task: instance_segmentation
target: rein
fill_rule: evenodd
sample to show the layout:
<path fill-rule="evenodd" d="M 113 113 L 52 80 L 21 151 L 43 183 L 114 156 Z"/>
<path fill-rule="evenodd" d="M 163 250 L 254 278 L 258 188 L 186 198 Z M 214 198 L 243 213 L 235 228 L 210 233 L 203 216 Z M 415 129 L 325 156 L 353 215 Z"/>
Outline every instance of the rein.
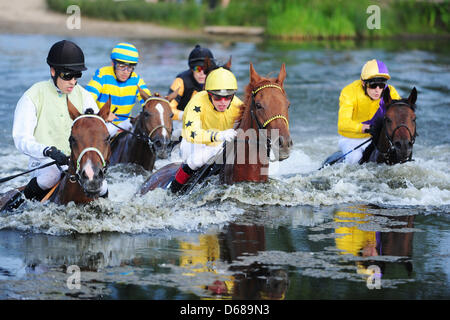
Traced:
<path fill-rule="evenodd" d="M 135 133 L 131 131 L 124 129 L 117 125 L 111 122 L 115 127 L 131 135 L 137 139 L 145 141 L 150 145 L 148 146 L 152 147 L 154 143 L 151 139 L 151 137 L 157 129 L 163 128 L 167 130 L 166 131 L 171 133 L 168 128 L 164 125 L 159 125 L 153 128 L 148 135 L 138 134 Z M 150 101 L 155 101 L 153 100 L 164 102 L 165 102 L 169 104 L 171 103 L 166 99 L 161 97 L 152 96 L 150 97 L 144 101 L 143 106 L 144 106 Z M 130 117 L 128 118 L 132 118 L 134 117 Z"/>

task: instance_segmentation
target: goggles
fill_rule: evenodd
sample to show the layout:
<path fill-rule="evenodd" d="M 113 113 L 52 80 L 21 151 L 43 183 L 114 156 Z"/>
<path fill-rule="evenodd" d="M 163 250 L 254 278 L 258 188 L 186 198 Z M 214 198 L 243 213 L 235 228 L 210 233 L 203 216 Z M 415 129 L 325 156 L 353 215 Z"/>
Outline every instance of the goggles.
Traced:
<path fill-rule="evenodd" d="M 73 79 L 73 78 L 77 79 L 82 77 L 82 72 L 78 71 L 72 71 L 66 72 L 60 71 L 62 72 L 58 72 L 58 76 L 63 80 L 65 81 L 69 81 Z"/>
<path fill-rule="evenodd" d="M 227 101 L 232 99 L 234 96 L 234 94 L 232 94 L 224 96 L 217 95 L 210 92 L 208 92 L 210 96 L 212 99 L 212 100 L 216 101 L 227 100 Z"/>
<path fill-rule="evenodd" d="M 130 72 L 134 71 L 134 70 L 136 66 L 134 65 L 124 64 L 126 63 L 115 62 L 115 68 L 119 70 L 120 71 L 126 71 Z"/>
<path fill-rule="evenodd" d="M 384 89 L 386 85 L 386 83 L 384 82 L 371 82 L 373 83 L 368 83 L 368 87 L 371 89 L 374 89 L 378 87 L 381 89 Z"/>
<path fill-rule="evenodd" d="M 195 72 L 199 72 L 204 71 L 204 68 L 201 66 L 196 66 L 191 69 Z"/>

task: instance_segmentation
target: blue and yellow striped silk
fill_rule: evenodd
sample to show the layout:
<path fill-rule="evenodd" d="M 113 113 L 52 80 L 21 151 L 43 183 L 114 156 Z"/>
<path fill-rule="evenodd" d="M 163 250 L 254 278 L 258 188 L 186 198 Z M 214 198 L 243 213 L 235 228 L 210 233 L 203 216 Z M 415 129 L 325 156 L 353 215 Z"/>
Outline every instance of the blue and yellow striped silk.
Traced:
<path fill-rule="evenodd" d="M 125 120 L 130 116 L 132 109 L 136 101 L 136 97 L 142 105 L 145 102 L 139 93 L 138 86 L 150 95 L 152 94 L 141 77 L 134 72 L 132 73 L 130 78 L 125 82 L 119 82 L 116 77 L 114 71 L 113 66 L 107 66 L 96 70 L 94 77 L 85 88 L 91 93 L 100 110 L 111 95 L 111 111 L 113 111 L 117 108 L 115 113 L 120 118 L 113 122 L 117 124 Z"/>

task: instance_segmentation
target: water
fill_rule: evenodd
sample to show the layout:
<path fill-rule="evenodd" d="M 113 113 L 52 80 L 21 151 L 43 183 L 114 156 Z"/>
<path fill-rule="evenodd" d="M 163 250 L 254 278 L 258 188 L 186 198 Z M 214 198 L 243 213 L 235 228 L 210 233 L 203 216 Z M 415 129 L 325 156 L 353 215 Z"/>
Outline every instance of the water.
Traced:
<path fill-rule="evenodd" d="M 179 200 L 161 189 L 139 197 L 133 195 L 150 174 L 134 166 L 118 165 L 108 170 L 109 200 L 100 199 L 84 207 L 47 205 L 28 203 L 22 213 L 0 216 L 0 299 L 189 299 L 218 298 L 231 299 L 445 299 L 450 298 L 450 172 L 449 167 L 450 145 L 449 119 L 450 91 L 449 45 L 436 41 L 393 41 L 357 43 L 350 41 L 291 44 L 276 42 L 236 42 L 206 43 L 222 63 L 233 57 L 232 68 L 238 79 L 240 98 L 249 79 L 249 61 L 253 63 L 258 73 L 277 75 L 282 62 L 286 62 L 287 76 L 285 87 L 291 103 L 290 124 L 294 145 L 290 158 L 283 162 L 271 164 L 269 183 L 263 185 L 248 183 L 225 187 L 210 185 Z M 418 90 L 417 124 L 419 136 L 414 147 L 414 162 L 393 166 L 368 164 L 361 166 L 338 165 L 318 171 L 324 159 L 338 149 L 336 129 L 339 92 L 345 85 L 358 78 L 362 63 L 374 57 L 387 63 L 393 78 L 391 82 L 403 97 L 415 86 Z M 0 177 L 8 176 L 26 170 L 27 158 L 15 149 L 11 134 L 15 103 L 32 83 L 49 78 L 45 61 L 49 46 L 60 39 L 53 36 L 0 35 L 0 68 L 4 70 L 0 88 Z M 195 41 L 163 41 L 130 39 L 140 50 L 142 62 L 137 69 L 153 92 L 166 92 L 174 76 L 187 67 L 186 59 Z M 88 69 L 79 83 L 86 85 L 97 67 L 109 64 L 109 51 L 120 39 L 74 38 L 85 52 Z M 0 193 L 25 184 L 30 177 L 24 176 L 0 185 Z M 80 270 L 80 288 L 73 287 L 77 282 L 73 280 L 70 265 Z M 157 161 L 158 168 L 168 161 Z"/>

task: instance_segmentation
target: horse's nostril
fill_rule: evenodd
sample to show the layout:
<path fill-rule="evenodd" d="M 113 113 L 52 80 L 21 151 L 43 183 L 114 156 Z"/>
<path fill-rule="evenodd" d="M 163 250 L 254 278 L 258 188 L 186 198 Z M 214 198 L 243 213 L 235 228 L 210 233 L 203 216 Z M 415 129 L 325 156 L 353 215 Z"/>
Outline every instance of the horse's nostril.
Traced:
<path fill-rule="evenodd" d="M 408 143 L 408 147 L 411 148 L 413 147 L 413 144 L 410 140 Z"/>
<path fill-rule="evenodd" d="M 284 137 L 280 136 L 279 139 L 279 146 L 283 146 L 284 144 Z"/>
<path fill-rule="evenodd" d="M 155 146 L 159 148 L 161 148 L 162 144 L 161 141 L 157 140 L 156 142 L 155 140 Z"/>

